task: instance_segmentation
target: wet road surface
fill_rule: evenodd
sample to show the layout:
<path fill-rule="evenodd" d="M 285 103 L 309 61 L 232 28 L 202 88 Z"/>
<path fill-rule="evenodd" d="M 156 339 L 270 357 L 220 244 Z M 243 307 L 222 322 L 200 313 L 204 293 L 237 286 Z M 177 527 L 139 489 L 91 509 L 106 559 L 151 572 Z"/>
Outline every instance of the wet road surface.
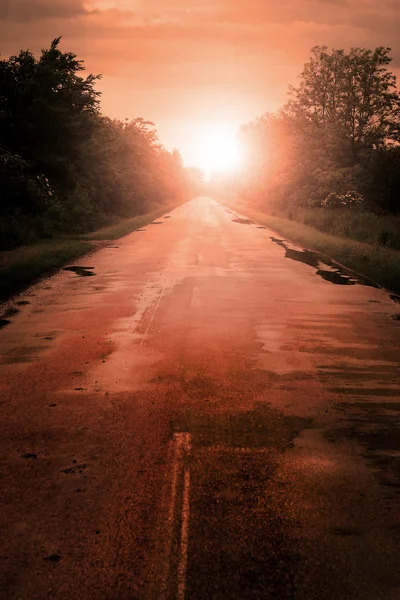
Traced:
<path fill-rule="evenodd" d="M 0 314 L 1 480 L 0 529 L 1 533 L 0 598 L 143 600 L 161 599 L 398 600 L 400 596 L 400 339 L 399 304 L 385 293 L 312 253 L 308 253 L 210 199 L 199 198 L 179 208 L 157 222 L 103 248 L 18 297 Z"/>

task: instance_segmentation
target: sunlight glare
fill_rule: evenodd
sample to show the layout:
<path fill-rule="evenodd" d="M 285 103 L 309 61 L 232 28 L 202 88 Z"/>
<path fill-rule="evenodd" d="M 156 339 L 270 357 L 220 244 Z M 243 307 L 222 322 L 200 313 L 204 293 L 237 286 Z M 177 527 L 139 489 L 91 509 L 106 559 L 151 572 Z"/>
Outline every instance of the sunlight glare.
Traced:
<path fill-rule="evenodd" d="M 213 171 L 233 171 L 239 168 L 242 162 L 242 155 L 236 131 L 215 128 L 204 133 L 199 137 L 197 148 L 198 166 L 204 170 L 209 177 Z"/>

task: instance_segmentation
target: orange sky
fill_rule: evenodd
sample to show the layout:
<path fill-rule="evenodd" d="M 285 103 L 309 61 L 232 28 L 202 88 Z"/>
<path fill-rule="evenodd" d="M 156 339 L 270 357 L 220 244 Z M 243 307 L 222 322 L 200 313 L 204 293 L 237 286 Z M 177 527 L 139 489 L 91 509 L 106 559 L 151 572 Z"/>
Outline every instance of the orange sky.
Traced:
<path fill-rule="evenodd" d="M 216 129 L 223 135 L 233 135 L 239 125 L 277 107 L 284 101 L 288 84 L 294 83 L 311 47 L 317 44 L 347 48 L 351 46 L 373 47 L 380 45 L 392 47 L 395 74 L 400 75 L 400 0 L 0 0 L 0 51 L 4 56 L 27 47 L 36 52 L 57 36 L 64 35 L 62 49 L 75 51 L 85 62 L 90 71 L 105 75 L 100 87 L 103 92 L 103 112 L 111 116 L 132 118 L 140 116 L 156 122 L 161 140 L 167 147 L 179 147 L 187 164 L 201 164 L 205 138 Z"/>

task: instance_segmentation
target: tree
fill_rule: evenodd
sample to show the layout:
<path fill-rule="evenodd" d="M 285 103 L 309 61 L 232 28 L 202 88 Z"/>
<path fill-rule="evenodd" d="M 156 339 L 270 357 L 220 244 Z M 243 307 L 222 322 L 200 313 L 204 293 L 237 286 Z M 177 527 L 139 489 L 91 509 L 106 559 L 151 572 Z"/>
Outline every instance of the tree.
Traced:
<path fill-rule="evenodd" d="M 304 66 L 298 87 L 290 87 L 290 99 L 277 114 L 267 114 L 241 128 L 240 137 L 247 158 L 244 171 L 237 180 L 239 194 L 271 212 L 294 214 L 301 208 L 334 206 L 333 198 L 338 198 L 337 206 L 356 206 L 360 209 L 396 213 L 400 211 L 399 198 L 400 99 L 396 87 L 396 78 L 388 69 L 391 59 L 387 48 L 368 50 L 353 48 L 347 53 L 343 50 L 328 51 L 326 46 L 312 48 L 310 59 Z M 362 197 L 366 202 L 355 202 Z"/>
<path fill-rule="evenodd" d="M 378 47 L 374 51 L 353 47 L 347 55 L 343 50 L 333 50 L 330 54 L 326 46 L 316 46 L 311 51 L 311 58 L 305 65 L 300 77 L 300 85 L 290 88 L 290 99 L 284 109 L 287 115 L 291 117 L 298 127 L 314 136 L 319 136 L 325 149 L 335 161 L 341 155 L 343 165 L 357 163 L 365 153 L 372 149 L 382 148 L 387 143 L 400 141 L 399 121 L 400 117 L 400 97 L 396 87 L 396 78 L 387 68 L 391 61 L 389 48 Z"/>
<path fill-rule="evenodd" d="M 176 200 L 185 199 L 188 192 L 187 179 L 179 153 L 175 151 L 169 152 L 160 144 L 154 125 L 141 118 L 123 122 L 103 117 L 99 109 L 99 93 L 94 87 L 100 76 L 90 75 L 83 77 L 84 65 L 72 52 L 61 53 L 59 37 L 36 59 L 30 51 L 21 51 L 19 55 L 0 61 L 0 182 L 2 189 L 0 211 L 0 243 L 8 247 L 60 232 L 84 232 L 118 218 L 140 214 Z"/>
<path fill-rule="evenodd" d="M 32 173 L 40 175 L 44 172 L 52 181 L 54 186 L 59 188 L 61 192 L 74 187 L 74 170 L 79 157 L 79 150 L 82 143 L 90 133 L 93 123 L 93 117 L 99 112 L 99 94 L 93 87 L 100 76 L 89 75 L 86 79 L 79 75 L 85 69 L 82 61 L 77 60 L 76 55 L 70 52 L 62 53 L 59 49 L 60 38 L 54 40 L 48 50 L 43 50 L 40 59 L 36 60 L 31 52 L 22 50 L 18 56 L 13 56 L 7 61 L 0 61 L 0 144 L 12 152 L 17 153 L 31 166 Z"/>

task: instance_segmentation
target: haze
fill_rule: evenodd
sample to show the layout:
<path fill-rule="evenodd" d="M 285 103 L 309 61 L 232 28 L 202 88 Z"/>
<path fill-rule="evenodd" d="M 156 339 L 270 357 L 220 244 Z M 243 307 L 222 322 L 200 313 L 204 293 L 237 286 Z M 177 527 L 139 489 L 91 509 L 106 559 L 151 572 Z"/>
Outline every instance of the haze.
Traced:
<path fill-rule="evenodd" d="M 15 53 L 28 46 L 35 54 L 57 35 L 63 35 L 62 48 L 73 50 L 85 60 L 88 70 L 105 75 L 99 87 L 103 93 L 103 112 L 117 118 L 133 118 L 141 116 L 156 123 L 163 143 L 170 148 L 179 147 L 186 164 L 209 168 L 204 153 L 204 139 L 216 129 L 222 130 L 227 139 L 232 138 L 240 125 L 266 112 L 277 109 L 285 99 L 288 83 L 295 82 L 312 46 L 323 43 L 331 47 L 372 47 L 383 45 L 392 47 L 393 70 L 399 74 L 400 50 L 397 39 L 399 27 L 399 2 L 395 0 L 227 0 L 58 0 L 0 0 L 0 35 L 3 53 Z"/>
<path fill-rule="evenodd" d="M 0 438 L 1 442 L 0 543 L 0 600 L 400 600 L 400 93 L 399 0 L 0 0 L 0 263 Z"/>

